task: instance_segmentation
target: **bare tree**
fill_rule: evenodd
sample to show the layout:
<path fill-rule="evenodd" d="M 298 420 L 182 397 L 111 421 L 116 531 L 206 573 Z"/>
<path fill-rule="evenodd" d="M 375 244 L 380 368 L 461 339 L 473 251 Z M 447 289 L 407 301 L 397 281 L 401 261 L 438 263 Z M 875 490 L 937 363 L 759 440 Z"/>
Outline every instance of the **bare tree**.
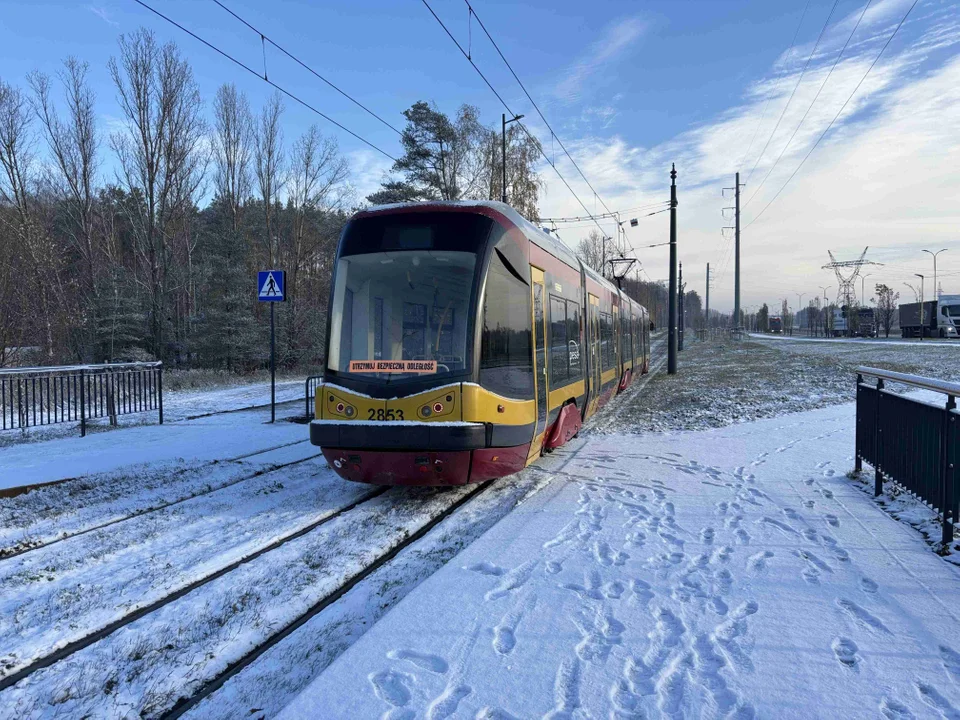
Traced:
<path fill-rule="evenodd" d="M 538 196 L 545 185 L 536 170 L 536 166 L 541 156 L 541 146 L 538 140 L 526 132 L 516 123 L 507 128 L 506 139 L 507 199 L 509 204 L 528 220 L 535 221 L 538 217 Z M 488 200 L 501 200 L 502 194 L 503 149 L 500 130 L 492 130 L 487 133 L 485 157 L 488 165 Z"/>
<path fill-rule="evenodd" d="M 214 153 L 216 165 L 215 184 L 217 196 L 228 203 L 232 214 L 234 231 L 238 230 L 242 204 L 250 192 L 250 166 L 253 136 L 252 119 L 248 102 L 245 95 L 237 90 L 233 84 L 224 84 L 218 89 L 214 105 L 215 129 Z"/>
<path fill-rule="evenodd" d="M 15 292 L 24 293 L 29 285 L 33 285 L 39 302 L 39 318 L 43 331 L 45 355 L 52 358 L 54 354 L 54 317 L 56 313 L 53 300 L 60 286 L 59 269 L 61 259 L 45 226 L 42 206 L 37 202 L 36 183 L 34 176 L 36 159 L 36 138 L 33 131 L 29 102 L 21 90 L 0 80 L 0 170 L 0 203 L 9 207 L 10 212 L 1 214 L 5 226 L 25 255 L 30 274 L 29 279 L 21 277 Z"/>
<path fill-rule="evenodd" d="M 601 274 L 603 269 L 604 245 L 604 236 L 597 230 L 591 230 L 587 237 L 580 240 L 576 253 L 582 262 Z"/>
<path fill-rule="evenodd" d="M 877 306 L 876 310 L 879 324 L 883 326 L 885 332 L 885 336 L 889 337 L 893 322 L 898 312 L 898 303 L 900 294 L 894 291 L 887 285 L 878 283 L 875 287 L 877 295 Z"/>
<path fill-rule="evenodd" d="M 151 331 L 153 351 L 158 358 L 164 354 L 164 328 L 167 313 L 168 275 L 175 250 L 177 222 L 182 230 L 186 212 L 201 181 L 203 165 L 200 150 L 204 132 L 201 101 L 191 68 L 173 43 L 159 46 L 153 33 L 142 28 L 131 36 L 120 36 L 120 59 L 111 58 L 108 67 L 118 93 L 118 99 L 127 123 L 127 130 L 111 135 L 111 142 L 119 158 L 121 183 L 140 201 L 129 205 L 132 209 L 131 221 L 139 257 L 146 270 L 146 283 L 151 300 Z"/>
<path fill-rule="evenodd" d="M 56 109 L 51 94 L 50 78 L 40 73 L 32 73 L 28 79 L 34 91 L 33 106 L 41 125 L 56 171 L 51 178 L 55 193 L 62 201 L 69 219 L 69 238 L 82 263 L 82 294 L 85 301 L 96 305 L 98 295 L 97 272 L 98 254 L 95 244 L 95 184 L 99 167 L 99 153 L 100 139 L 96 125 L 95 96 L 88 82 L 88 65 L 71 57 L 66 60 L 59 76 L 63 86 L 66 110 L 63 118 Z M 95 333 L 96 325 L 93 321 L 89 329 Z"/>
<path fill-rule="evenodd" d="M 279 93 L 275 93 L 264 106 L 254 132 L 254 147 L 255 171 L 258 188 L 264 205 L 267 250 L 270 267 L 274 267 L 278 258 L 279 240 L 275 235 L 273 224 L 274 205 L 283 186 L 283 136 L 280 120 L 284 107 Z"/>

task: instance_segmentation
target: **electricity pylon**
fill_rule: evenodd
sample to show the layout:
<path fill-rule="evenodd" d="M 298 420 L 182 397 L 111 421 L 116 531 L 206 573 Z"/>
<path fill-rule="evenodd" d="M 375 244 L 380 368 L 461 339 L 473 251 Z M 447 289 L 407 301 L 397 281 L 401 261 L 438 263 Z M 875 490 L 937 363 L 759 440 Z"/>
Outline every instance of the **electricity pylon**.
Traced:
<path fill-rule="evenodd" d="M 881 265 L 881 264 L 864 259 L 869 248 L 867 246 L 857 260 L 838 261 L 830 250 L 828 252 L 831 262 L 821 268 L 834 270 L 838 283 L 837 306 L 853 307 L 856 299 L 855 282 L 859 276 L 863 265 Z M 853 269 L 850 273 L 845 275 L 842 271 Z"/>

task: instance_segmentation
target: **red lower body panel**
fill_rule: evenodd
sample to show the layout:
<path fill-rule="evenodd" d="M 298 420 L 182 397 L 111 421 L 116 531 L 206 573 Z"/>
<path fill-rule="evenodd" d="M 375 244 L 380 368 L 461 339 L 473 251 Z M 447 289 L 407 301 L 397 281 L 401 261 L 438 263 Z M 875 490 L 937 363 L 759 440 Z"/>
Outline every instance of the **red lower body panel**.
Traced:
<path fill-rule="evenodd" d="M 323 447 L 322 451 L 327 461 L 342 478 L 352 481 L 383 485 L 436 486 L 452 486 L 479 482 L 515 473 L 524 467 L 529 444 L 510 448 L 494 448 L 458 451 L 401 451 L 347 450 Z"/>
<path fill-rule="evenodd" d="M 621 379 L 619 388 L 619 392 L 621 392 L 628 387 L 632 379 L 632 370 L 625 370 Z"/>
<path fill-rule="evenodd" d="M 580 411 L 575 404 L 571 403 L 562 408 L 556 421 L 544 444 L 545 449 L 552 450 L 563 445 L 579 432 L 581 425 L 581 415 Z"/>

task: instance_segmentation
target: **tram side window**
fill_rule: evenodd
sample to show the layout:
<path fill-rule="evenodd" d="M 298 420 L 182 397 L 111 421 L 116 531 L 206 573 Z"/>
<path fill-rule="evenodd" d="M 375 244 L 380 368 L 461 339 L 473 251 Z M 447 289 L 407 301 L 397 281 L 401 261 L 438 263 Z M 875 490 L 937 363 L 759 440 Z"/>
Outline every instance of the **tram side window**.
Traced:
<path fill-rule="evenodd" d="M 531 324 L 530 287 L 516 278 L 505 266 L 498 253 L 494 252 L 490 262 L 484 299 L 482 322 L 480 372 L 480 384 L 492 392 L 509 397 L 522 398 L 532 398 L 534 390 L 531 338 Z"/>
<path fill-rule="evenodd" d="M 582 379 L 580 335 L 579 305 L 575 302 L 568 300 L 566 304 L 568 360 L 569 360 L 568 371 L 568 379 L 571 381 Z"/>
<path fill-rule="evenodd" d="M 552 386 L 558 387 L 566 383 L 569 375 L 569 370 L 568 366 L 569 354 L 567 342 L 566 300 L 551 295 L 550 300 L 550 310 L 551 352 L 550 356 L 551 370 L 550 378 Z"/>
<path fill-rule="evenodd" d="M 613 323 L 611 315 L 607 313 L 601 312 L 600 317 L 601 362 L 603 371 L 614 367 L 615 363 L 615 352 L 613 332 Z"/>

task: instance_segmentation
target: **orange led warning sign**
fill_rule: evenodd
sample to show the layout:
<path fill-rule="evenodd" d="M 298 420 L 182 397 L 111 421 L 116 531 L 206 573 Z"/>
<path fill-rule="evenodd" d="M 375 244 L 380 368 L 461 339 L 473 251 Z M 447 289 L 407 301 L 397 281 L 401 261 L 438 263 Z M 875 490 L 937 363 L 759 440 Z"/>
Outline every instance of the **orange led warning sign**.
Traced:
<path fill-rule="evenodd" d="M 352 360 L 349 365 L 349 372 L 354 373 L 437 373 L 437 361 L 412 361 L 408 360 L 400 361 L 365 360 Z"/>

